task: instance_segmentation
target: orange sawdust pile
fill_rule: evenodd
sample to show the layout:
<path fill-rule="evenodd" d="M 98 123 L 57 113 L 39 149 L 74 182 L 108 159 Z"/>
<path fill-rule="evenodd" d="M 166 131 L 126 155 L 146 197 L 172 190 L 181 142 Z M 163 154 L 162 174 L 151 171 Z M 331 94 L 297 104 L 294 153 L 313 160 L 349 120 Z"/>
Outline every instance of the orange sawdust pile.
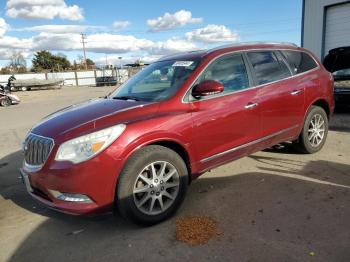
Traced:
<path fill-rule="evenodd" d="M 221 234 L 217 226 L 217 222 L 209 217 L 203 216 L 187 216 L 189 217 L 179 218 L 176 221 L 176 239 L 191 245 L 201 245 L 205 244 L 212 238 Z"/>

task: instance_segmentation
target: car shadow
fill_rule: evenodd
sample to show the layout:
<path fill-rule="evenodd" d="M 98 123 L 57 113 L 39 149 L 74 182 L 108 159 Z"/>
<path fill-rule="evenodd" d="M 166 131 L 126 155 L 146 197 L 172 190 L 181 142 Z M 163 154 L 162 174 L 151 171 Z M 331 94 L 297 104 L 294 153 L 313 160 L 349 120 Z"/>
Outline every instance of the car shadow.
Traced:
<path fill-rule="evenodd" d="M 293 147 L 292 142 L 284 142 L 275 145 L 269 148 L 264 149 L 263 152 L 275 153 L 282 154 L 301 154 Z"/>
<path fill-rule="evenodd" d="M 345 106 L 339 107 L 341 106 L 336 106 L 334 114 L 329 124 L 329 130 L 333 131 L 342 132 L 350 132 L 349 118 L 350 112 L 350 106 L 345 107 Z"/>
<path fill-rule="evenodd" d="M 256 162 L 257 171 L 239 173 L 235 171 L 237 163 L 232 163 L 222 167 L 228 171 L 224 174 L 218 169 L 205 174 L 191 184 L 185 202 L 175 216 L 164 222 L 152 227 L 140 227 L 124 221 L 118 216 L 106 215 L 91 217 L 64 215 L 40 206 L 30 198 L 19 179 L 17 169 L 23 159 L 19 151 L 0 159 L 0 193 L 3 198 L 26 210 L 27 216 L 34 212 L 42 219 L 27 232 L 23 232 L 23 238 L 10 257 L 9 261 L 137 261 L 179 261 L 188 260 L 201 261 L 206 260 L 235 261 L 310 261 L 310 251 L 315 253 L 318 261 L 349 261 L 350 255 L 349 209 L 350 193 L 350 165 L 326 161 L 311 161 L 307 162 L 283 158 L 271 153 L 260 153 L 249 157 Z M 176 218 L 186 216 L 199 214 L 207 215 L 217 220 L 222 233 L 205 245 L 194 247 L 176 241 L 175 226 Z M 15 218 L 20 222 L 26 216 L 21 214 Z"/>
<path fill-rule="evenodd" d="M 113 216 L 112 212 L 106 214 L 85 216 L 81 216 L 67 215 L 53 210 L 48 208 L 42 204 L 35 200 L 28 194 L 20 176 L 19 168 L 21 167 L 23 159 L 23 154 L 21 151 L 17 151 L 1 159 L 0 160 L 0 195 L 5 201 L 8 200 L 20 207 L 32 213 L 36 213 L 36 214 L 50 218 L 68 220 L 74 224 L 74 221 L 107 221 L 111 220 L 111 223 L 116 224 L 122 224 L 126 222 L 117 217 Z"/>

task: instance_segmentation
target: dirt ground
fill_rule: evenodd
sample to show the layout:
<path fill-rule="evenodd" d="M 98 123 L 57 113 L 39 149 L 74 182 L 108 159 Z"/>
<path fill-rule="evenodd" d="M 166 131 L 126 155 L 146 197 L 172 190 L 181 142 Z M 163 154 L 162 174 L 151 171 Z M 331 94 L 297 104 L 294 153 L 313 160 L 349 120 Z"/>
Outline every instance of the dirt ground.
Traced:
<path fill-rule="evenodd" d="M 208 260 L 229 261 L 350 261 L 350 111 L 336 114 L 332 120 L 328 139 L 322 151 L 313 155 L 297 154 L 287 147 L 275 147 L 231 163 L 205 174 L 192 183 L 182 207 L 173 218 L 156 226 L 144 228 L 133 225 L 109 214 L 96 217 L 80 217 L 61 214 L 43 207 L 30 198 L 18 177 L 18 169 L 21 165 L 22 157 L 20 150 L 21 144 L 29 129 L 44 116 L 65 106 L 91 98 L 106 95 L 112 88 L 71 88 L 59 90 L 17 92 L 23 101 L 20 105 L 0 109 L 0 261 L 204 261 Z M 175 222 L 177 217 L 204 215 L 211 217 L 216 220 L 222 234 L 204 245 L 192 246 L 177 241 L 175 237 Z"/>

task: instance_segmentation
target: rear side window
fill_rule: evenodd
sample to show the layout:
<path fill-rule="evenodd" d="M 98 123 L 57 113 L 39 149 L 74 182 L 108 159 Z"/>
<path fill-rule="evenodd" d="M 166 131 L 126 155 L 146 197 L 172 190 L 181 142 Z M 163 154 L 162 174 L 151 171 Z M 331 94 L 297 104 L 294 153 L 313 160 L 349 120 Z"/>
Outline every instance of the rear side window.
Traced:
<path fill-rule="evenodd" d="M 268 51 L 262 51 L 260 52 L 251 52 L 247 53 L 249 59 L 253 67 L 256 78 L 259 85 L 268 83 L 282 79 L 291 76 L 291 74 L 288 68 L 284 62 L 278 60 L 278 59 L 274 52 Z"/>
<path fill-rule="evenodd" d="M 299 74 L 310 70 L 317 67 L 317 65 L 314 59 L 308 54 L 304 52 L 294 51 L 289 51 L 283 50 L 282 53 L 291 67 L 294 73 L 295 74 Z"/>

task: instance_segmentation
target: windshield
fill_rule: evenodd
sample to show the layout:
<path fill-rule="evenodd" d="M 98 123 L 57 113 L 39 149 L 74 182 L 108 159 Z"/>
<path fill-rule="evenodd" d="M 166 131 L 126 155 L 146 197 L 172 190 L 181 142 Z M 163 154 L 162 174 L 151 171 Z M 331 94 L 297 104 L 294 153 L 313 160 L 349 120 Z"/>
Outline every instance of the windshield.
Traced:
<path fill-rule="evenodd" d="M 109 96 L 111 98 L 124 100 L 147 101 L 163 101 L 175 95 L 182 85 L 190 76 L 199 65 L 200 59 L 193 59 L 187 61 L 169 60 L 156 62 L 148 66 L 133 77 Z"/>

